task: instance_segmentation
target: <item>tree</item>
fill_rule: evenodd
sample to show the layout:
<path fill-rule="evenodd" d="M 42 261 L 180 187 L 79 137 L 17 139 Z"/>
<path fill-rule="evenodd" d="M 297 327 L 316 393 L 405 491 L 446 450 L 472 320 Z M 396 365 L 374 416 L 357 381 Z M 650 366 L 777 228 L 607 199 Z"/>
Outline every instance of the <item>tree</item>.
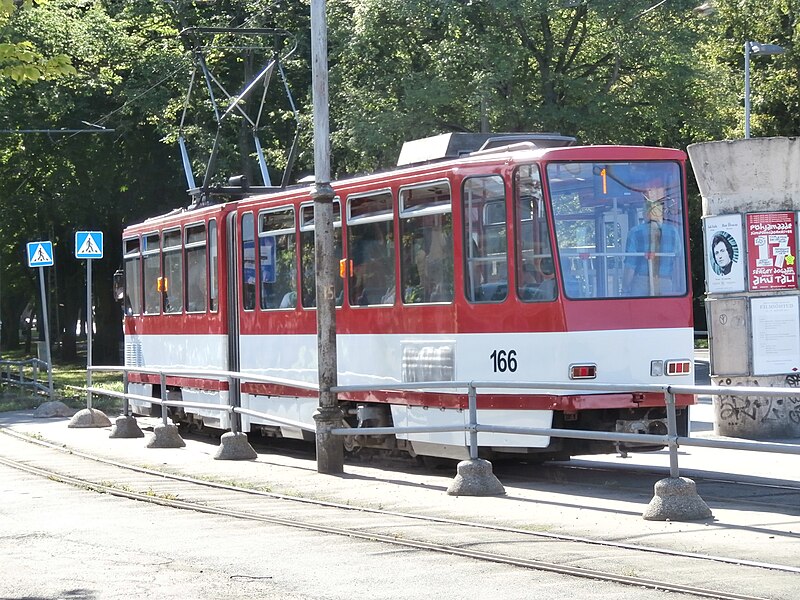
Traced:
<path fill-rule="evenodd" d="M 360 171 L 388 165 L 405 139 L 449 131 L 488 129 L 492 131 L 559 131 L 589 143 L 643 143 L 663 145 L 685 145 L 698 111 L 708 115 L 704 100 L 689 91 L 705 74 L 695 66 L 692 50 L 699 41 L 699 27 L 687 1 L 652 6 L 644 2 L 621 3 L 608 1 L 560 3 L 541 0 L 476 0 L 469 2 L 440 2 L 432 0 L 331 0 L 332 75 L 335 156 L 344 171 Z"/>
<path fill-rule="evenodd" d="M 46 56 L 39 51 L 35 44 L 28 40 L 18 38 L 17 31 L 10 23 L 16 16 L 18 12 L 46 2 L 46 0 L 27 0 L 20 2 L 13 0 L 0 0 L 0 78 L 10 78 L 18 84 L 28 82 L 34 82 L 44 78 L 52 78 L 77 73 L 66 54 L 57 54 Z"/>
<path fill-rule="evenodd" d="M 147 216 L 186 202 L 175 165 L 180 165 L 175 150 L 159 142 L 160 134 L 153 125 L 154 114 L 142 99 L 141 85 L 147 76 L 151 87 L 158 79 L 152 80 L 153 62 L 142 61 L 138 50 L 152 40 L 153 32 L 111 19 L 99 2 L 79 4 L 60 0 L 21 13 L 15 25 L 24 27 L 29 40 L 37 46 L 69 55 L 78 69 L 75 74 L 57 79 L 44 78 L 28 85 L 2 89 L 0 107 L 7 130 L 35 128 L 57 130 L 76 122 L 113 123 L 114 134 L 53 135 L 23 134 L 4 138 L 9 142 L 3 149 L 0 212 L 8 216 L 0 226 L 12 233 L 7 239 L 51 239 L 54 243 L 56 284 L 51 291 L 51 302 L 58 310 L 50 324 L 60 329 L 52 339 L 61 339 L 66 357 L 74 356 L 74 333 L 85 299 L 84 264 L 73 258 L 74 231 L 88 229 L 106 231 L 106 260 L 94 262 L 98 360 L 117 360 L 121 332 L 119 308 L 112 303 L 111 276 L 119 263 L 121 226 L 125 220 Z M 23 259 L 18 244 L 3 262 L 11 270 Z M 33 277 L 28 273 L 26 291 L 33 291 Z M 170 58 L 162 53 L 159 68 Z M 19 313 L 24 303 L 21 298 L 14 311 Z M 181 49 L 173 44 L 176 54 L 181 59 Z"/>
<path fill-rule="evenodd" d="M 728 96 L 728 101 L 718 102 L 727 109 L 730 125 L 725 133 L 727 137 L 742 137 L 744 110 L 743 111 L 744 43 L 748 41 L 778 44 L 786 50 L 782 55 L 752 58 L 750 66 L 752 111 L 751 116 L 751 132 L 753 136 L 794 136 L 800 128 L 800 84 L 797 79 L 800 57 L 794 49 L 800 5 L 796 0 L 772 0 L 765 2 L 750 0 L 720 0 L 715 2 L 716 12 L 706 19 L 707 41 L 698 47 L 698 56 L 707 70 L 725 74 L 724 83 L 715 90 L 706 87 L 703 91 L 709 94 Z"/>

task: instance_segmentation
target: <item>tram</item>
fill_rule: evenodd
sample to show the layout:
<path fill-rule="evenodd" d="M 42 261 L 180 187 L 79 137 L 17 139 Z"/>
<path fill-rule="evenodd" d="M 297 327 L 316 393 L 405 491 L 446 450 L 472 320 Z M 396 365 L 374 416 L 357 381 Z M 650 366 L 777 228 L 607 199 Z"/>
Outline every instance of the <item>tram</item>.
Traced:
<path fill-rule="evenodd" d="M 571 137 L 542 134 L 503 136 L 447 134 L 405 144 L 397 169 L 333 182 L 335 247 L 340 269 L 336 292 L 338 385 L 373 385 L 376 392 L 340 395 L 340 405 L 353 434 L 344 441 L 349 451 L 372 447 L 430 457 L 466 458 L 468 443 L 464 432 L 370 435 L 369 427 L 447 425 L 469 420 L 464 389 L 420 389 L 418 383 L 474 380 L 508 382 L 693 383 L 693 335 L 688 253 L 685 153 L 674 149 L 626 146 L 577 146 Z M 279 423 L 242 414 L 242 431 L 301 439 L 312 434 L 318 397 L 300 385 L 317 382 L 313 203 L 310 186 L 300 185 L 273 193 L 243 193 L 240 199 L 182 209 L 127 227 L 123 232 L 125 365 L 136 367 L 235 371 L 277 378 L 279 383 L 231 383 L 208 377 L 167 377 L 168 399 L 238 405 L 282 419 Z M 478 420 L 481 424 L 665 434 L 666 412 L 662 393 L 578 393 L 557 389 L 498 388 L 479 390 Z M 615 443 L 499 433 L 480 433 L 478 440 L 481 457 L 530 455 L 540 460 L 621 450 Z M 228 429 L 227 412 L 170 408 L 172 419 L 199 426 Z M 130 392 L 160 398 L 160 377 L 143 373 L 130 375 Z M 677 406 L 685 421 L 693 396 L 677 396 Z M 161 406 L 132 403 L 138 414 L 160 414 Z M 380 385 L 409 383 L 408 391 L 380 391 Z"/>

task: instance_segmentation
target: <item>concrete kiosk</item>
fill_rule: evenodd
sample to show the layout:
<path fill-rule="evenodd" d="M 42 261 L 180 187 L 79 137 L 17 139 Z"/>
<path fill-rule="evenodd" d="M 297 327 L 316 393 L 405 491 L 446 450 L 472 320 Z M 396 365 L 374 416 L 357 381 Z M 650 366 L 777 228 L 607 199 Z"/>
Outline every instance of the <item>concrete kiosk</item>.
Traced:
<path fill-rule="evenodd" d="M 798 236 L 797 225 L 800 208 L 800 138 L 752 138 L 692 144 L 688 151 L 702 197 L 706 292 L 706 310 L 709 330 L 712 384 L 722 386 L 800 387 L 800 294 L 797 275 Z M 800 398 L 737 397 L 721 395 L 714 398 L 715 432 L 720 435 L 753 439 L 800 437 Z"/>

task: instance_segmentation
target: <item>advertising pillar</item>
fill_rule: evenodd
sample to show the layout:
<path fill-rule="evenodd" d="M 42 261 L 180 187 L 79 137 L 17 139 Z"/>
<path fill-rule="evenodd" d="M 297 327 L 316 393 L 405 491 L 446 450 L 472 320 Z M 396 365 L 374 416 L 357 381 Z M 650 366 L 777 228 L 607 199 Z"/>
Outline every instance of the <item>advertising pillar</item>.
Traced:
<path fill-rule="evenodd" d="M 707 316 L 711 359 L 710 370 L 712 384 L 720 386 L 800 387 L 800 290 L 798 286 L 798 213 L 800 206 L 800 140 L 793 138 L 753 138 L 710 142 L 690 145 L 688 151 L 702 196 Z M 729 396 L 722 394 L 714 398 L 716 434 L 752 439 L 800 437 L 800 399 Z"/>

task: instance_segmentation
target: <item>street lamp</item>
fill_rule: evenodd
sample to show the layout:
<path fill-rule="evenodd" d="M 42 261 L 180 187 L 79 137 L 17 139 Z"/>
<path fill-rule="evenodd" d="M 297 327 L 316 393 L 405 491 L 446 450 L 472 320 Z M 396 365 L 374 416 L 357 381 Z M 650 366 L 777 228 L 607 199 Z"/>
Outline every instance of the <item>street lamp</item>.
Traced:
<path fill-rule="evenodd" d="M 744 92 L 745 98 L 745 121 L 744 125 L 745 135 L 745 139 L 750 139 L 750 54 L 757 55 L 772 55 L 781 54 L 785 52 L 784 48 L 778 45 L 772 44 L 763 44 L 756 42 L 746 41 L 744 45 L 745 65 L 744 64 L 745 76 L 745 88 Z"/>

